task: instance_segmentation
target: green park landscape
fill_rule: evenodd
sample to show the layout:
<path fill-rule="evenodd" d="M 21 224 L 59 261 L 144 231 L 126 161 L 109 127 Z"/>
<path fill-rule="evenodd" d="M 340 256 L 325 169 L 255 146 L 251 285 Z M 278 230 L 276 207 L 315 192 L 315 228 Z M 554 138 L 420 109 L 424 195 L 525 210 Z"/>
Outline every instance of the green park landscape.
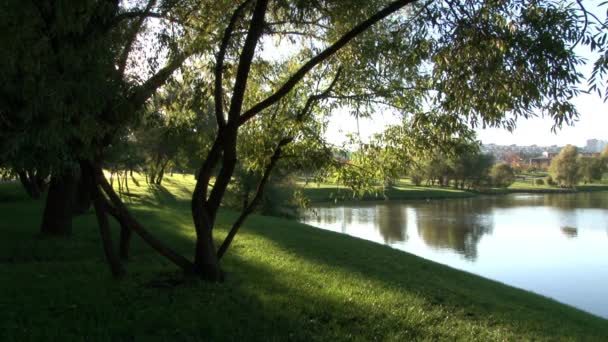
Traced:
<path fill-rule="evenodd" d="M 215 284 L 184 276 L 139 240 L 133 240 L 132 253 L 126 265 L 129 276 L 117 282 L 107 271 L 92 212 L 75 219 L 71 239 L 44 238 L 36 235 L 42 202 L 30 200 L 16 184 L 3 184 L 0 208 L 4 216 L 0 226 L 4 237 L 0 256 L 2 304 L 0 316 L 3 341 L 37 340 L 72 340 L 85 336 L 91 340 L 144 339 L 173 340 L 396 340 L 604 340 L 608 334 L 608 325 L 605 320 L 537 295 L 447 267 L 374 243 L 312 228 L 287 219 L 255 215 L 249 219 L 223 263 L 227 276 L 223 283 Z M 192 176 L 177 175 L 165 180 L 161 186 L 131 185 L 131 191 L 138 196 L 128 201 L 137 218 L 162 239 L 186 255 L 193 249 L 194 233 L 190 227 L 189 194 L 194 184 Z M 218 218 L 218 243 L 225 235 L 237 212 L 222 209 Z"/>
<path fill-rule="evenodd" d="M 538 117 L 550 121 L 554 134 L 579 122 L 578 96 L 608 100 L 608 5 L 571 0 L 508 1 L 396 0 L 81 0 L 0 1 L 0 341 L 519 341 L 608 341 L 608 303 L 600 267 L 605 267 L 604 230 L 608 184 L 608 145 L 581 148 L 566 143 L 542 154 L 488 152 L 478 133 L 487 128 L 516 132 L 517 123 Z M 318 217 L 342 228 L 333 230 L 303 218 L 324 210 Z M 359 127 L 369 122 L 382 128 L 378 133 L 362 134 Z M 553 284 L 534 282 L 544 275 L 556 278 Z M 369 231 L 352 237 L 348 225 Z M 334 124 L 358 128 L 332 133 Z M 418 252 L 406 249 L 418 241 Z M 476 271 L 483 260 L 486 273 Z"/>

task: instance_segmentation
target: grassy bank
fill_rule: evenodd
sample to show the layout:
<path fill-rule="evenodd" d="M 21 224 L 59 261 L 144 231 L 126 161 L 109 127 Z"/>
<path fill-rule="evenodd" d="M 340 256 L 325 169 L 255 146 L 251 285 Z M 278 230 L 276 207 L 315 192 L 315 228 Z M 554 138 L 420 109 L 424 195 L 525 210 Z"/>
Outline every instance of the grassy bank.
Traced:
<path fill-rule="evenodd" d="M 542 185 L 535 185 L 532 180 L 519 180 L 515 182 L 507 188 L 490 188 L 478 190 L 465 190 L 455 189 L 451 187 L 427 186 L 416 186 L 412 184 L 406 179 L 402 179 L 393 187 L 387 190 L 384 194 L 379 187 L 377 192 L 367 194 L 362 197 L 355 197 L 350 189 L 339 185 L 328 183 L 300 183 L 303 192 L 308 199 L 314 203 L 344 202 L 355 201 L 402 200 L 418 200 L 439 199 L 462 198 L 474 197 L 480 194 L 489 195 L 500 195 L 516 193 L 529 193 L 533 194 L 554 193 L 568 193 L 602 191 L 608 191 L 608 184 L 602 183 L 579 185 L 572 189 L 561 188 L 544 184 Z"/>
<path fill-rule="evenodd" d="M 475 193 L 467 191 L 449 188 L 417 186 L 410 184 L 406 181 L 401 181 L 395 186 L 388 189 L 384 192 L 379 188 L 377 192 L 365 194 L 363 197 L 355 197 L 352 191 L 346 187 L 328 183 L 311 183 L 302 187 L 304 194 L 310 201 L 315 203 L 328 202 L 342 202 L 362 200 L 370 201 L 383 200 L 409 200 L 432 199 L 465 198 L 475 196 Z"/>
<path fill-rule="evenodd" d="M 104 263 L 93 213 L 77 218 L 71 239 L 41 239 L 36 235 L 42 204 L 23 198 L 16 184 L 0 184 L 0 211 L 0 341 L 53 340 L 88 340 L 92 341 L 141 340 L 191 341 L 196 340 L 390 340 L 397 341 L 420 340 L 608 340 L 608 321 L 601 319 L 539 296 L 443 266 L 391 248 L 276 218 L 254 216 L 246 224 L 223 263 L 228 277 L 224 284 L 210 284 L 181 277 L 172 266 L 135 239 L 127 279 L 120 281 L 112 280 Z M 178 176 L 166 180 L 163 187 L 131 186 L 130 204 L 139 219 L 156 234 L 184 253 L 191 255 L 193 234 L 188 206 L 192 178 Z M 220 225 L 217 237 L 222 238 L 234 213 L 224 210 L 219 217 Z"/>

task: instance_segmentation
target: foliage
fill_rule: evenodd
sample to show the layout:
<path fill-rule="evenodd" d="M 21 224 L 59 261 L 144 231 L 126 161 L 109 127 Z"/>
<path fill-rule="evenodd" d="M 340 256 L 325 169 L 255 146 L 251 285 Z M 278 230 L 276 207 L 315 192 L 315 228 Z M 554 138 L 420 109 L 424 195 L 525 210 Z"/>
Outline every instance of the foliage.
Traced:
<path fill-rule="evenodd" d="M 579 176 L 585 184 L 600 180 L 601 180 L 604 172 L 605 172 L 605 168 L 600 157 L 590 156 L 579 156 L 577 162 L 578 166 Z"/>
<path fill-rule="evenodd" d="M 499 163 L 494 165 L 491 170 L 490 175 L 492 179 L 492 184 L 497 187 L 505 188 L 510 186 L 515 180 L 515 174 L 512 167 L 506 163 Z"/>
<path fill-rule="evenodd" d="M 580 176 L 577 160 L 578 155 L 577 148 L 571 145 L 566 145 L 552 161 L 549 170 L 553 178 L 557 183 L 559 185 L 563 187 L 573 187 L 578 183 Z"/>
<path fill-rule="evenodd" d="M 539 179 L 535 179 L 535 185 L 541 186 L 545 184 L 545 180 L 541 178 L 537 178 Z"/>
<path fill-rule="evenodd" d="M 556 186 L 558 185 L 556 181 L 555 181 L 551 175 L 550 175 L 545 178 L 545 180 L 546 184 L 550 186 Z"/>
<path fill-rule="evenodd" d="M 494 160 L 492 156 L 480 153 L 477 143 L 471 143 L 468 147 L 460 150 L 456 153 L 449 154 L 445 153 L 430 154 L 417 159 L 408 172 L 413 181 L 416 185 L 420 185 L 424 179 L 427 185 L 433 185 L 448 186 L 451 182 L 455 188 L 466 189 L 478 189 L 488 184 L 489 172 L 490 168 Z"/>
<path fill-rule="evenodd" d="M 608 146 L 606 146 L 600 154 L 600 158 L 606 167 L 608 167 Z"/>

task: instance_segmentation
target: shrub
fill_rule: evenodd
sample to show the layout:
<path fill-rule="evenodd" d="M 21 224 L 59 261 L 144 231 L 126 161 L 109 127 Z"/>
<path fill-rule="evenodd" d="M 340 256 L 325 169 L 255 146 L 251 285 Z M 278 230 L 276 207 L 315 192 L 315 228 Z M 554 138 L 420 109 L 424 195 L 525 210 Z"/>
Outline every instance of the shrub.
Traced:
<path fill-rule="evenodd" d="M 557 184 L 553 179 L 551 176 L 547 176 L 545 179 L 546 184 L 552 186 L 556 186 Z"/>
<path fill-rule="evenodd" d="M 545 184 L 545 181 L 541 178 L 537 179 L 536 178 L 535 183 L 536 185 L 541 186 Z"/>
<path fill-rule="evenodd" d="M 495 164 L 490 173 L 493 185 L 497 187 L 507 187 L 511 185 L 515 180 L 515 176 L 514 172 L 512 168 L 509 164 L 503 163 Z"/>

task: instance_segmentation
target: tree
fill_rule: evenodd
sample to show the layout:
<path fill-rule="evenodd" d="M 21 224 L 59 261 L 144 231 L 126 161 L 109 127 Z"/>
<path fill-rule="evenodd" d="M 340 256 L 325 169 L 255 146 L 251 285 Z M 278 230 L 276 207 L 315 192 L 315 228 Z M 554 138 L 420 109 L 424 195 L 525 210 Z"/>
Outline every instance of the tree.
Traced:
<path fill-rule="evenodd" d="M 601 159 L 604 165 L 604 167 L 608 166 L 608 144 L 602 151 L 600 155 L 600 159 Z"/>
<path fill-rule="evenodd" d="M 115 1 L 88 0 L 74 3 L 58 0 L 23 3 L 11 0 L 3 3 L 0 10 L 3 14 L 1 41 L 9 50 L 0 59 L 2 76 L 0 112 L 2 116 L 0 131 L 1 146 L 13 146 L 2 150 L 0 160 L 16 170 L 47 170 L 51 179 L 41 231 L 50 234 L 69 234 L 71 230 L 71 216 L 84 208 L 74 208 L 75 203 L 82 203 L 85 210 L 91 205 L 90 189 L 80 167 L 80 160 L 99 160 L 104 149 L 136 119 L 136 114 L 145 102 L 184 61 L 193 51 L 192 46 L 201 42 L 194 40 L 190 46 L 179 43 L 178 35 L 188 36 L 183 29 L 177 34 L 173 23 L 185 19 L 190 5 L 169 1 L 146 1 L 143 6 Z M 146 19 L 151 17 L 160 21 L 162 29 L 158 32 L 158 45 L 144 48 L 138 40 L 150 32 L 146 27 Z M 139 64 L 137 70 L 149 73 L 147 78 L 133 73 L 133 62 L 138 59 L 150 61 L 148 65 Z M 27 130 L 27 138 L 23 139 L 23 132 Z M 164 56 L 164 65 L 158 62 Z"/>
<path fill-rule="evenodd" d="M 505 188 L 510 186 L 515 180 L 515 175 L 513 169 L 509 164 L 505 163 L 498 163 L 492 167 L 490 174 L 492 181 L 492 185 Z"/>
<path fill-rule="evenodd" d="M 578 183 L 580 175 L 577 160 L 578 153 L 576 147 L 571 145 L 566 145 L 560 152 L 551 162 L 549 170 L 554 180 L 562 187 L 573 187 Z"/>
<path fill-rule="evenodd" d="M 73 29 L 81 37 L 95 45 L 104 58 L 93 61 L 104 65 L 85 70 L 74 69 L 74 74 L 89 75 L 104 96 L 87 97 L 87 88 L 77 89 L 73 120 L 55 120 L 75 132 L 74 137 L 59 135 L 52 145 L 57 151 L 49 155 L 48 165 L 64 165 L 66 160 L 76 165 L 94 180 L 85 182 L 92 195 L 108 259 L 115 270 L 120 266 L 113 256 L 105 216 L 109 211 L 125 226 L 130 227 L 159 252 L 186 271 L 214 281 L 222 278 L 220 260 L 241 225 L 259 201 L 272 171 L 286 153 L 301 137 L 311 127 L 323 128 L 324 116 L 318 114 L 321 102 L 329 108 L 347 104 L 357 114 L 368 115 L 377 103 L 398 111 L 408 118 L 400 132 L 415 132 L 414 146 L 419 146 L 428 131 L 427 148 L 461 138 L 469 124 L 513 128 L 517 117 L 527 118 L 538 112 L 551 116 L 558 125 L 571 122 L 578 115 L 570 102 L 580 76 L 575 68 L 582 61 L 573 51 L 583 24 L 575 7 L 562 5 L 560 1 L 533 2 L 513 0 L 507 2 L 386 0 L 364 1 L 357 0 L 293 1 L 243 0 L 239 1 L 161 2 L 147 1 L 144 9 L 122 12 L 115 1 L 96 9 L 97 2 L 89 1 L 91 6 L 64 20 L 79 28 L 92 21 L 94 28 L 111 26 L 122 18 L 130 18 L 128 27 L 114 33 L 139 32 L 143 18 L 158 16 L 169 18 L 161 22 L 162 40 L 169 50 L 167 64 L 141 85 L 134 84 L 122 74 L 125 51 L 130 51 L 133 39 L 111 39 L 114 35 L 99 35 L 105 39 L 96 40 Z M 150 235 L 132 216 L 104 177 L 100 167 L 104 151 L 119 131 L 124 132 L 145 102 L 193 52 L 190 40 L 202 46 L 196 58 L 211 67 L 200 72 L 212 91 L 217 130 L 198 170 L 191 208 L 196 238 L 194 262 L 178 254 Z M 216 217 L 240 159 L 238 144 L 245 127 L 267 118 L 270 124 L 287 128 L 273 135 L 267 149 L 256 188 L 220 249 L 216 249 L 213 237 Z M 282 60 L 264 59 L 259 53 L 265 41 L 272 39 L 290 44 L 289 54 Z M 2 132 L 10 131 L 15 120 L 13 107 L 1 106 Z M 398 141 L 392 137 L 379 148 L 407 149 L 412 140 Z M 84 61 L 94 55 L 91 50 L 74 49 L 78 53 L 68 61 Z M 70 34 L 52 36 L 55 40 L 66 41 Z M 53 101 L 64 105 L 70 103 L 65 96 Z M 53 118 L 62 118 L 59 110 L 50 112 Z M 13 0 L 10 14 L 20 10 Z M 25 147 L 13 153 L 22 158 Z M 60 182 L 56 186 L 70 187 Z"/>
<path fill-rule="evenodd" d="M 604 170 L 604 166 L 602 165 L 602 161 L 600 157 L 579 156 L 577 160 L 579 175 L 579 177 L 583 180 L 585 184 L 595 181 L 601 180 L 603 175 Z"/>

